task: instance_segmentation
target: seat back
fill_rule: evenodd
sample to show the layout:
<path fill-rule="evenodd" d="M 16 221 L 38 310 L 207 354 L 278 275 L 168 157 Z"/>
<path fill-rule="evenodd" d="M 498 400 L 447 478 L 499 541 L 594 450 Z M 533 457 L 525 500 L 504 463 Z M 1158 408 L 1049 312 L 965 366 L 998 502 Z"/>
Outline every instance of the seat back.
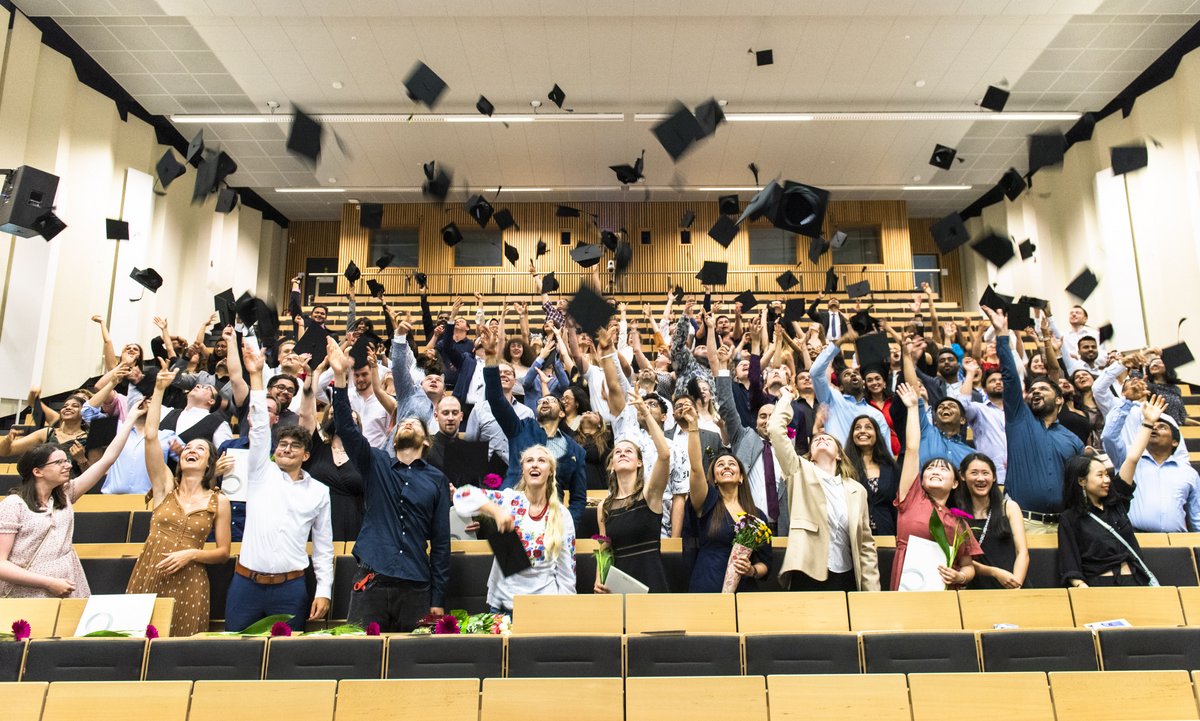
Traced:
<path fill-rule="evenodd" d="M 861 672 L 858 635 L 851 633 L 805 633 L 801 634 L 749 634 L 744 637 L 746 671 L 747 675 L 820 674 L 856 674 Z"/>
<path fill-rule="evenodd" d="M 541 708 L 563 710 L 561 716 L 576 721 L 623 721 L 625 717 L 625 698 L 622 678 L 489 678 L 483 680 L 481 721 L 522 721 L 529 718 L 528 706 L 530 699 L 537 699 Z"/>
<path fill-rule="evenodd" d="M 737 620 L 734 594 L 637 594 L 625 596 L 625 630 L 630 635 L 648 632 L 670 631 L 681 630 L 690 633 L 732 633 L 737 631 Z"/>
<path fill-rule="evenodd" d="M 862 637 L 864 666 L 867 673 L 954 673 L 979 671 L 974 633 L 961 631 L 956 632 L 891 632 L 865 633 Z"/>
<path fill-rule="evenodd" d="M 956 593 L 930 592 L 877 593 L 871 592 L 852 592 L 847 594 L 851 631 L 884 630 L 962 630 L 962 625 Z"/>
<path fill-rule="evenodd" d="M 507 678 L 579 678 L 622 677 L 622 639 L 620 635 L 598 636 L 572 636 L 559 635 L 555 636 L 512 636 L 508 639 Z"/>
<path fill-rule="evenodd" d="M 159 638 L 151 641 L 148 651 L 145 676 L 146 680 L 257 680 L 262 678 L 267 642 L 266 638 L 215 638 Z"/>
<path fill-rule="evenodd" d="M 360 680 L 347 679 L 338 683 L 334 721 L 360 721 L 364 719 L 385 719 L 396 715 L 398 709 L 403 709 L 404 721 L 478 721 L 479 707 L 479 680 L 474 678 L 425 680 L 411 679 Z"/>
<path fill-rule="evenodd" d="M 42 639 L 29 642 L 22 679 L 26 681 L 137 681 L 141 679 L 146 646 L 145 639 L 117 638 L 93 638 L 83 639 L 66 638 L 62 639 Z"/>
<path fill-rule="evenodd" d="M 0 629 L 9 630 L 16 620 L 26 620 L 30 626 L 31 638 L 47 638 L 55 635 L 55 629 L 61 603 L 59 599 L 39 598 L 26 599 L 22 598 L 0 598 Z"/>
<path fill-rule="evenodd" d="M 74 514 L 73 543 L 124 543 L 128 540 L 131 515 L 129 511 L 99 511 Z"/>
<path fill-rule="evenodd" d="M 626 678 L 626 721 L 660 721 L 664 719 L 704 719 L 735 718 L 747 721 L 767 721 L 767 710 L 765 678 L 757 676 L 727 676 L 723 677 L 696 677 Z"/>
<path fill-rule="evenodd" d="M 133 557 L 85 557 L 80 559 L 92 595 L 121 594 L 125 593 L 137 559 Z"/>
<path fill-rule="evenodd" d="M 984 670 L 990 672 L 1099 671 L 1094 639 L 1091 631 L 1082 629 L 1034 630 L 1005 629 L 980 633 L 980 644 Z"/>
<path fill-rule="evenodd" d="M 784 633 L 794 631 L 842 632 L 849 630 L 846 594 L 840 591 L 830 592 L 792 593 L 788 592 L 769 592 L 736 594 L 737 630 L 742 633 Z"/>
<path fill-rule="evenodd" d="M 489 635 L 427 636 L 393 636 L 388 640 L 386 679 L 401 679 L 475 678 L 498 677 L 502 676 L 503 639 L 499 636 Z"/>
<path fill-rule="evenodd" d="M 909 675 L 908 681 L 914 718 L 939 718 L 945 715 L 948 695 L 970 699 L 971 715 L 976 718 L 989 719 L 1020 719 L 1024 721 L 1056 721 L 1046 675 L 1042 673 L 1028 672 L 1024 673 L 993 673 L 983 674 L 961 673 L 915 673 Z"/>
<path fill-rule="evenodd" d="M 735 635 L 673 635 L 669 636 L 629 636 L 626 642 L 627 654 L 626 667 L 628 676 L 725 676 L 741 674 L 741 657 L 740 638 Z"/>
<path fill-rule="evenodd" d="M 45 682 L 2 682 L 0 686 L 0 696 L 3 700 L 5 717 L 8 721 L 39 721 L 42 714 L 45 698 L 49 684 Z"/>
<path fill-rule="evenodd" d="M 328 721 L 333 717 L 337 682 L 333 680 L 309 680 L 211 681 L 201 680 L 194 684 L 191 709 L 187 721 L 229 721 L 231 710 L 236 709 L 238 717 L 258 721 Z"/>
<path fill-rule="evenodd" d="M 1059 576 L 1057 560 L 1057 547 L 1029 547 L 1030 560 L 1023 588 L 1032 589 L 1053 589 L 1062 588 L 1063 584 Z M 1028 535 L 1027 539 L 1039 538 L 1039 535 Z"/>
<path fill-rule="evenodd" d="M 19 680 L 27 645 L 26 641 L 5 641 L 0 643 L 0 683 L 15 682 Z"/>
<path fill-rule="evenodd" d="M 128 541 L 132 543 L 144 543 L 148 538 L 153 512 L 151 511 L 142 510 L 133 512 L 131 517 L 129 535 Z"/>
<path fill-rule="evenodd" d="M 57 682 L 50 684 L 41 721 L 73 721 L 97 717 L 97 711 L 103 708 L 103 717 L 133 721 L 185 721 L 188 716 L 189 701 L 192 683 L 184 681 L 170 681 L 150 682 L 129 681 L 102 683 L 72 682 Z"/>
<path fill-rule="evenodd" d="M 1155 670 L 1190 670 L 1200 668 L 1200 628 L 1118 628 L 1100 630 L 1097 634 L 1104 671 Z"/>
<path fill-rule="evenodd" d="M 319 636 L 306 638 L 277 637 L 271 639 L 267 649 L 267 659 L 264 677 L 269 680 L 372 679 L 382 678 L 384 665 L 384 638 Z"/>
<path fill-rule="evenodd" d="M 871 675 L 853 675 L 767 676 L 767 684 L 770 702 L 770 721 L 841 721 L 855 718 L 876 721 L 907 721 L 911 720 L 908 690 L 904 674 L 875 674 Z"/>
<path fill-rule="evenodd" d="M 1066 589 L 1018 589 L 999 593 L 993 590 L 966 590 L 958 592 L 963 629 L 980 630 L 993 629 L 996 624 L 1013 624 L 1022 629 L 1031 628 L 1071 628 L 1074 624 L 1070 601 Z"/>
<path fill-rule="evenodd" d="M 494 558 L 489 554 L 458 553 L 450 556 L 451 571 L 446 592 L 445 608 L 463 608 L 469 613 L 481 613 L 489 610 L 486 598 L 487 581 Z"/>
<path fill-rule="evenodd" d="M 1146 671 L 1112 672 L 1105 671 L 1088 673 L 1062 672 L 1048 674 L 1057 721 L 1117 721 L 1121 719 L 1136 718 L 1145 720 L 1170 719 L 1198 719 L 1196 700 L 1188 673 L 1183 671 Z"/>
<path fill-rule="evenodd" d="M 1075 625 L 1081 627 L 1089 623 L 1124 618 L 1136 627 L 1149 626 L 1182 626 L 1184 619 L 1177 589 L 1170 587 L 1118 587 L 1114 588 L 1086 587 L 1069 589 Z"/>
<path fill-rule="evenodd" d="M 1142 546 L 1141 555 L 1146 564 L 1155 575 L 1159 583 L 1164 586 L 1189 587 L 1196 587 L 1198 583 L 1196 567 L 1192 549 L 1187 547 L 1148 547 Z M 1152 534 L 1158 536 L 1165 534 Z"/>
<path fill-rule="evenodd" d="M 621 634 L 624 630 L 624 597 L 619 594 L 590 594 L 586 595 L 519 595 L 513 598 L 512 631 L 513 635 L 530 634 Z"/>
<path fill-rule="evenodd" d="M 56 623 L 55 636 L 70 637 L 74 636 L 87 604 L 87 599 L 83 598 L 62 599 Z M 154 626 L 162 638 L 170 635 L 171 623 L 171 618 L 173 614 L 175 599 L 166 597 L 155 598 L 150 624 Z"/>

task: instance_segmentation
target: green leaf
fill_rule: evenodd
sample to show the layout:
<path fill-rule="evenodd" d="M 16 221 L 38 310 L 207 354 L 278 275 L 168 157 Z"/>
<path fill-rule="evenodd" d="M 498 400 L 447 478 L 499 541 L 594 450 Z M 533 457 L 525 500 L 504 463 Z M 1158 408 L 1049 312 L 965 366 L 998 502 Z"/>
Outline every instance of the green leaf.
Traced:
<path fill-rule="evenodd" d="M 115 638 L 129 638 L 131 633 L 123 631 L 101 630 L 85 633 L 83 637 Z"/>
<path fill-rule="evenodd" d="M 946 556 L 948 566 L 953 563 L 953 557 L 950 546 L 943 523 L 935 506 L 931 512 L 929 524 L 930 535 L 943 551 Z"/>
<path fill-rule="evenodd" d="M 309 632 L 299 635 L 308 636 L 332 636 L 355 635 L 365 635 L 365 630 L 361 627 L 355 624 L 343 624 L 332 628 Z"/>
<path fill-rule="evenodd" d="M 241 631 L 239 635 L 247 636 L 262 635 L 268 634 L 275 623 L 287 622 L 292 618 L 292 614 L 276 614 L 262 619 Z"/>
<path fill-rule="evenodd" d="M 613 566 L 614 558 L 611 548 L 605 547 L 594 552 L 599 577 L 602 584 L 606 582 L 609 569 Z"/>
<path fill-rule="evenodd" d="M 471 616 L 463 609 L 451 609 L 448 613 L 456 618 L 459 624 L 460 630 L 466 626 Z"/>

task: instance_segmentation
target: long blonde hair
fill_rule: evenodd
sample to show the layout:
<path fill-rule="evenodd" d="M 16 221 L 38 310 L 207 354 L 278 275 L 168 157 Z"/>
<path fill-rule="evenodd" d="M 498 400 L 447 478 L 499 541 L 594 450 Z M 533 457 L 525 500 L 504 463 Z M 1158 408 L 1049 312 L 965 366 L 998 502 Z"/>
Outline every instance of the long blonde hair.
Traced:
<path fill-rule="evenodd" d="M 532 454 L 540 452 L 545 454 L 549 458 L 550 464 L 549 474 L 546 485 L 547 504 L 546 527 L 544 533 L 547 560 L 556 562 L 564 541 L 563 515 L 567 512 L 558 497 L 556 476 L 557 468 L 557 460 L 552 451 L 544 445 L 539 445 L 530 446 L 522 452 L 520 460 L 522 468 L 522 477 L 514 489 L 522 493 L 526 492 L 524 469 L 525 459 Z"/>

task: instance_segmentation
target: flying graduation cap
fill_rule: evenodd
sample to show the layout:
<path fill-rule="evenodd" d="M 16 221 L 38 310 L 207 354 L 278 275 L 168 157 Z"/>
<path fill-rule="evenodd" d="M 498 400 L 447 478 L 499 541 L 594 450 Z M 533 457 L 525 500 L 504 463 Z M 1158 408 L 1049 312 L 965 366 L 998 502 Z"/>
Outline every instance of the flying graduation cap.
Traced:
<path fill-rule="evenodd" d="M 476 194 L 469 199 L 466 205 L 466 209 L 468 213 L 477 223 L 481 228 L 485 228 L 493 216 L 494 212 L 493 206 L 481 195 Z"/>
<path fill-rule="evenodd" d="M 1002 88 L 989 85 L 981 102 L 980 106 L 988 110 L 999 112 L 1003 110 L 1009 98 L 1010 93 Z"/>
<path fill-rule="evenodd" d="M 177 160 L 173 150 L 168 148 L 156 164 L 155 169 L 157 177 L 164 190 L 170 185 L 172 181 L 185 174 L 186 170 L 186 166 L 182 164 Z"/>
<path fill-rule="evenodd" d="M 558 84 L 554 84 L 547 96 L 559 109 L 562 109 L 565 101 L 565 93 Z"/>
<path fill-rule="evenodd" d="M 936 144 L 928 164 L 946 170 L 950 170 L 955 159 L 957 151 L 953 148 L 939 144 Z"/>
<path fill-rule="evenodd" d="M 411 100 L 423 104 L 432 109 L 449 86 L 430 68 L 422 62 L 418 61 L 403 82 L 408 96 Z"/>
<path fill-rule="evenodd" d="M 644 159 L 645 151 L 643 149 L 638 159 L 631 165 L 626 164 L 609 166 L 614 172 L 618 180 L 623 184 L 632 184 L 636 183 L 643 178 Z"/>
<path fill-rule="evenodd" d="M 322 148 L 323 126 L 319 121 L 305 113 L 298 107 L 294 107 L 294 113 L 286 148 L 291 154 L 301 157 L 311 166 L 315 167 L 318 162 Z"/>

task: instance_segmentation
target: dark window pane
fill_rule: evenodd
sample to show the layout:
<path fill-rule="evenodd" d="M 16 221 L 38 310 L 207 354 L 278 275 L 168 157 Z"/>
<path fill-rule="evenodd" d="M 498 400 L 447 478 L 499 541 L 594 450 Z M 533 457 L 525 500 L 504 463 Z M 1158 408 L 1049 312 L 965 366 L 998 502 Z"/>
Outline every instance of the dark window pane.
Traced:
<path fill-rule="evenodd" d="M 843 247 L 832 250 L 832 260 L 834 264 L 882 264 L 881 233 L 879 226 L 865 226 L 849 228 L 843 227 L 838 229 L 847 234 L 847 239 Z"/>
<path fill-rule="evenodd" d="M 417 228 L 392 228 L 372 231 L 370 257 L 368 263 L 373 264 L 375 260 L 387 254 L 395 256 L 390 266 L 403 267 L 417 267 L 419 263 L 419 237 Z"/>
<path fill-rule="evenodd" d="M 454 264 L 458 267 L 492 267 L 501 265 L 502 253 L 502 233 L 498 230 L 485 230 L 463 229 L 463 240 L 454 247 Z"/>
<path fill-rule="evenodd" d="M 796 263 L 796 234 L 775 228 L 750 228 L 748 233 L 749 243 L 749 264 L 754 265 L 792 265 Z"/>

